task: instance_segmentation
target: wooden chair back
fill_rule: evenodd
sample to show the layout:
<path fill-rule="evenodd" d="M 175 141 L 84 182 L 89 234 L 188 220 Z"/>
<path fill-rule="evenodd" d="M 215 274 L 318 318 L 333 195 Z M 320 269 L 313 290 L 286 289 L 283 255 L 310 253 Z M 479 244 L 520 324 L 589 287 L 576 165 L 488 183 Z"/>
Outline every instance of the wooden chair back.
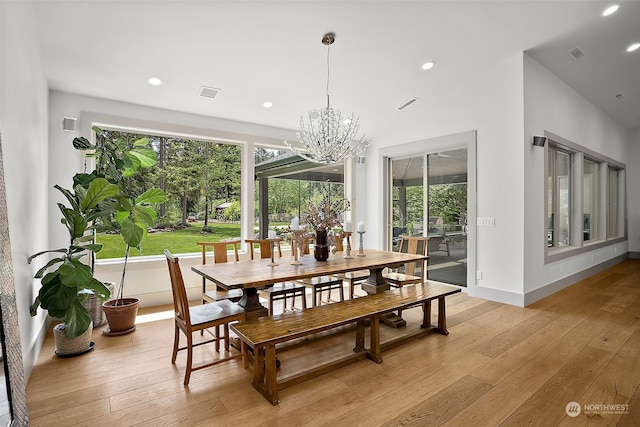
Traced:
<path fill-rule="evenodd" d="M 344 232 L 339 232 L 338 234 L 334 236 L 335 246 L 337 252 L 342 252 L 344 249 L 343 244 L 343 240 L 345 236 L 343 233 Z"/>
<path fill-rule="evenodd" d="M 428 237 L 422 236 L 407 236 L 401 235 L 398 250 L 398 252 L 419 255 L 426 255 Z M 404 274 L 414 276 L 416 276 L 416 271 L 419 266 L 419 276 L 423 278 L 425 277 L 424 272 L 425 268 L 424 261 L 418 261 L 405 264 Z"/>
<path fill-rule="evenodd" d="M 245 242 L 249 244 L 249 247 L 251 260 L 254 260 L 255 255 L 254 252 L 255 250 L 254 245 L 257 244 L 259 245 L 260 257 L 262 259 L 271 258 L 271 240 L 267 239 L 246 239 Z M 279 239 L 275 241 L 274 248 L 277 252 L 277 257 L 282 257 L 282 253 L 280 241 Z"/>
<path fill-rule="evenodd" d="M 206 264 L 206 252 L 209 247 L 213 249 L 213 257 L 214 263 L 224 263 L 228 262 L 228 246 L 232 246 L 234 251 L 234 256 L 236 263 L 239 259 L 238 246 L 241 240 L 228 240 L 230 241 L 212 242 L 197 242 L 196 244 L 202 246 L 202 265 Z"/>
<path fill-rule="evenodd" d="M 176 320 L 184 324 L 182 325 L 190 329 L 191 323 L 190 318 L 188 301 L 185 287 L 179 264 L 178 258 L 165 249 L 164 252 L 167 260 L 170 276 L 173 297 L 174 311 Z"/>

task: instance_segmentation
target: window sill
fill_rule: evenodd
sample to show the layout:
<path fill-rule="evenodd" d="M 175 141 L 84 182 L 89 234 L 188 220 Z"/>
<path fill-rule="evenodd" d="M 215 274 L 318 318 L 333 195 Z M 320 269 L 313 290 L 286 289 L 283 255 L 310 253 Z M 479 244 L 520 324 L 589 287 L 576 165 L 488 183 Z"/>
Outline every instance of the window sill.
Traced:
<path fill-rule="evenodd" d="M 628 240 L 623 236 L 606 240 L 602 240 L 584 243 L 584 245 L 580 247 L 576 246 L 571 246 L 559 248 L 545 248 L 545 259 L 544 263 L 547 264 L 575 256 L 615 244 Z"/>

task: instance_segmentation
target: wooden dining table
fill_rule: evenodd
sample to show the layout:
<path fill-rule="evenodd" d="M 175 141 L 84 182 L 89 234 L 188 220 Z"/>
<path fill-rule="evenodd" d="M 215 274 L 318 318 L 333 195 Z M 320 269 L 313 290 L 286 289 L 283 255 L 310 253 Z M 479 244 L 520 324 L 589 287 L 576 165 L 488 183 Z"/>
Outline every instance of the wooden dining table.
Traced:
<path fill-rule="evenodd" d="M 428 259 L 427 255 L 418 255 L 371 249 L 364 251 L 364 256 L 354 255 L 348 258 L 339 253 L 331 256 L 325 261 L 318 261 L 312 256 L 303 256 L 299 258 L 300 265 L 291 264 L 292 259 L 282 258 L 276 258 L 277 266 L 270 266 L 271 259 L 252 260 L 195 266 L 191 267 L 192 271 L 211 281 L 223 289 L 242 289 L 243 295 L 238 303 L 247 313 L 247 318 L 254 318 L 267 315 L 269 310 L 260 303 L 258 290 L 277 283 L 315 277 L 349 272 L 368 269 L 370 273 L 369 277 L 362 283 L 362 289 L 369 294 L 374 294 L 386 291 L 390 287 L 381 274 L 386 267 L 395 268 L 407 263 Z"/>

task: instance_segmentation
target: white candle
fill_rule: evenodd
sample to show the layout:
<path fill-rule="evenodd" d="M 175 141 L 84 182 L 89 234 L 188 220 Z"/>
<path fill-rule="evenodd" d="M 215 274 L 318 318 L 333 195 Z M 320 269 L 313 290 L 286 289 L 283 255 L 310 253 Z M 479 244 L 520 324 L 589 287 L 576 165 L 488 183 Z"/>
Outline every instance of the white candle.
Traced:
<path fill-rule="evenodd" d="M 291 229 L 294 230 L 299 230 L 300 227 L 299 226 L 300 222 L 298 217 L 294 217 L 291 222 Z"/>
<path fill-rule="evenodd" d="M 352 224 L 350 220 L 346 220 L 344 226 L 344 231 L 347 232 L 351 232 L 352 230 Z"/>
<path fill-rule="evenodd" d="M 269 230 L 268 233 L 268 238 L 271 239 L 276 239 L 277 237 L 276 231 L 274 230 Z"/>
<path fill-rule="evenodd" d="M 360 221 L 358 224 L 357 231 L 360 232 L 364 232 L 365 230 L 365 226 L 363 221 Z"/>

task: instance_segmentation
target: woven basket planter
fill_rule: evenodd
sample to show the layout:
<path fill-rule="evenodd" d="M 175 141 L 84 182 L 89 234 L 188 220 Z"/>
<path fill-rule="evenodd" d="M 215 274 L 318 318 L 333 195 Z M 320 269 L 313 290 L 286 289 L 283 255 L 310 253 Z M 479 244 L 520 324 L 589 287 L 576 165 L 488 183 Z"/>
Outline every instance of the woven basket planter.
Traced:
<path fill-rule="evenodd" d="M 103 325 L 107 322 L 107 318 L 102 307 L 102 303 L 103 301 L 93 295 L 89 295 L 83 304 L 89 313 L 92 319 L 94 327 L 98 327 Z M 112 296 L 115 290 L 115 283 L 111 282 L 104 282 L 105 286 L 108 288 Z"/>
<path fill-rule="evenodd" d="M 93 348 L 93 342 L 91 341 L 93 328 L 92 322 L 84 333 L 77 337 L 69 339 L 65 335 L 65 330 L 66 326 L 63 322 L 54 326 L 53 331 L 55 346 L 55 354 L 61 357 L 69 357 L 79 355 L 87 352 Z"/>

